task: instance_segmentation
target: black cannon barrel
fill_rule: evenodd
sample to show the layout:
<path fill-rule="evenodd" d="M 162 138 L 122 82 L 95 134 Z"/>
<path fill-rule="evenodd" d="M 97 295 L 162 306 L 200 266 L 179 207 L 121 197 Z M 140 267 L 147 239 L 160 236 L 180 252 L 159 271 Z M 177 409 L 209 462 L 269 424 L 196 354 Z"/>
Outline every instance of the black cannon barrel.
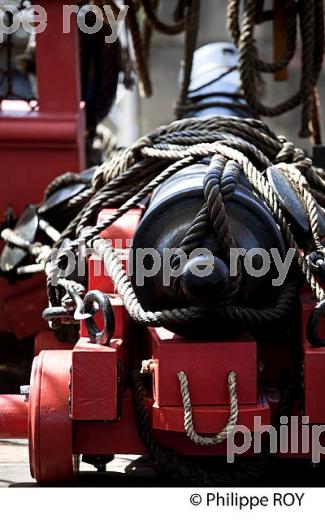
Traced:
<path fill-rule="evenodd" d="M 204 185 L 211 158 L 185 168 L 174 174 L 156 189 L 135 234 L 133 242 L 133 274 L 131 280 L 138 298 L 144 308 L 153 311 L 190 305 L 219 305 L 226 300 L 231 285 L 229 256 L 225 258 L 223 248 L 211 226 L 197 248 L 176 264 L 173 259 L 180 254 L 175 252 L 205 202 Z M 271 214 L 265 205 L 255 194 L 242 173 L 231 197 L 225 201 L 227 216 L 236 248 L 248 251 L 260 248 L 268 254 L 271 260 L 270 270 L 260 278 L 244 271 L 237 299 L 241 305 L 262 305 L 273 289 L 271 279 L 276 278 L 277 271 L 270 254 L 271 248 L 276 248 L 283 257 L 285 249 L 281 233 Z M 187 117 L 226 116 L 248 117 L 248 110 L 239 93 L 240 86 L 236 50 L 232 44 L 208 44 L 195 52 L 192 78 L 189 96 L 189 109 L 182 114 Z M 261 257 L 255 256 L 253 266 L 257 271 L 261 265 Z M 209 265 L 208 274 L 201 276 L 201 271 Z M 210 324 L 201 323 L 206 330 Z M 178 334 L 183 332 L 177 327 Z M 219 324 L 218 331 L 223 327 Z"/>
<path fill-rule="evenodd" d="M 188 95 L 188 100 L 189 108 L 182 113 L 182 117 L 204 117 L 217 115 L 224 116 L 229 116 L 250 117 L 251 113 L 246 102 L 242 97 L 240 91 L 240 78 L 238 70 L 238 60 L 237 49 L 232 43 L 222 42 L 218 42 L 205 45 L 196 50 L 194 54 L 191 79 Z M 180 75 L 180 81 L 182 78 L 183 70 L 181 68 Z"/>

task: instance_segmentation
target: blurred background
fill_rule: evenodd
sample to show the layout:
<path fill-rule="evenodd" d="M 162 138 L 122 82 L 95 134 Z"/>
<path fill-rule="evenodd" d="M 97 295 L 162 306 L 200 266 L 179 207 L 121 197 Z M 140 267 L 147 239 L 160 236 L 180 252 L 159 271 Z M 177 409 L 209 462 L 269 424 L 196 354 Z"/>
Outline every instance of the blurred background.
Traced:
<path fill-rule="evenodd" d="M 154 129 L 161 124 L 169 123 L 175 117 L 173 111 L 173 102 L 177 98 L 179 66 L 183 56 L 183 35 L 171 37 L 167 37 L 154 33 L 151 61 L 151 69 L 154 91 L 153 97 L 149 99 L 141 99 L 139 108 L 141 133 L 145 133 Z M 227 30 L 226 21 L 226 12 L 227 0 L 202 0 L 199 38 L 198 45 L 219 41 L 231 41 Z M 298 55 L 291 64 L 289 71 L 288 81 L 282 82 L 273 80 L 273 75 L 262 75 L 265 82 L 263 101 L 268 105 L 272 105 L 282 100 L 286 99 L 296 91 L 300 75 L 300 61 Z M 300 109 L 298 108 L 282 116 L 270 119 L 265 119 L 278 135 L 284 135 L 301 147 L 308 150 L 312 149 L 308 139 L 299 139 L 298 134 L 300 122 Z M 270 61 L 272 57 L 272 22 L 266 22 L 261 26 L 257 26 L 256 37 L 261 57 Z M 165 0 L 161 5 L 160 11 L 162 19 L 168 19 L 168 13 L 174 12 L 169 6 L 176 0 Z M 325 72 L 324 67 L 319 84 L 319 93 L 322 106 L 325 102 Z M 272 0 L 266 0 L 264 10 L 272 9 Z M 324 120 L 321 113 L 323 136 L 325 131 Z"/>
<path fill-rule="evenodd" d="M 180 66 L 183 56 L 184 33 L 169 37 L 153 31 L 150 67 L 153 86 L 153 94 L 151 98 L 140 98 L 136 88 L 127 92 L 120 83 L 117 98 L 117 102 L 111 111 L 106 123 L 117 137 L 118 145 L 126 145 L 133 141 L 140 135 L 151 131 L 163 124 L 169 123 L 175 118 L 174 104 L 178 94 L 178 79 Z M 201 0 L 201 13 L 198 46 L 217 41 L 231 41 L 227 29 L 226 16 L 227 0 Z M 15 90 L 19 96 L 27 98 L 33 97 L 33 92 L 37 91 L 37 84 L 30 63 L 22 63 L 17 56 L 28 53 L 35 43 L 34 38 L 29 36 L 22 28 L 11 36 L 13 42 L 12 57 L 14 68 Z M 265 81 L 263 99 L 264 103 L 271 106 L 287 98 L 297 90 L 301 67 L 299 55 L 296 55 L 289 68 L 288 81 L 274 81 L 273 76 L 264 74 L 261 78 Z M 308 139 L 299 139 L 298 134 L 300 122 L 300 107 L 281 116 L 266 120 L 278 135 L 284 135 L 306 150 L 311 150 Z M 272 22 L 265 22 L 256 28 L 256 38 L 261 59 L 272 61 Z M 5 35 L 4 42 L 0 46 L 0 99 L 8 87 L 6 79 L 2 74 L 8 64 L 8 55 Z M 161 0 L 158 7 L 158 17 L 167 22 L 172 22 L 172 16 L 177 0 Z M 0 0 L 0 4 L 15 4 L 20 10 L 30 4 L 29 0 Z M 321 104 L 325 102 L 325 74 L 324 69 L 319 82 L 319 93 Z M 272 8 L 272 0 L 264 0 L 264 11 Z M 322 133 L 325 133 L 324 121 L 320 112 Z"/>

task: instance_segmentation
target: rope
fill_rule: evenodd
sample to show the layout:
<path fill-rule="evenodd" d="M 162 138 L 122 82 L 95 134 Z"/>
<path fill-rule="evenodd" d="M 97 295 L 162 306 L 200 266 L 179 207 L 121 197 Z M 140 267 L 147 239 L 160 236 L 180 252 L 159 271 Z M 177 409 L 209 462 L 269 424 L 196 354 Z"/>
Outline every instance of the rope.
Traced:
<path fill-rule="evenodd" d="M 264 474 L 270 459 L 270 454 L 266 451 L 259 456 L 255 457 L 253 463 L 248 463 L 242 459 L 233 463 L 230 471 L 220 468 L 219 471 L 210 471 L 179 457 L 169 450 L 161 446 L 156 441 L 152 432 L 146 399 L 147 393 L 143 376 L 135 369 L 131 374 L 131 380 L 134 400 L 135 416 L 136 423 L 139 436 L 147 451 L 151 462 L 157 470 L 165 474 L 173 480 L 178 480 L 185 483 L 190 483 L 208 486 L 212 485 L 217 486 L 237 485 L 250 482 L 254 482 Z"/>
<path fill-rule="evenodd" d="M 139 203 L 167 178 L 184 167 L 209 156 L 211 164 L 205 184 L 206 204 L 195 218 L 184 240 L 184 245 L 188 247 L 198 241 L 207 226 L 215 224 L 213 228 L 219 239 L 231 244 L 231 237 L 227 229 L 223 207 L 223 197 L 231 196 L 239 172 L 243 173 L 250 182 L 256 192 L 267 205 L 281 229 L 287 245 L 295 250 L 296 260 L 319 302 L 324 299 L 324 291 L 313 275 L 304 253 L 299 247 L 271 186 L 263 173 L 266 168 L 272 165 L 278 166 L 304 202 L 311 227 L 310 238 L 317 249 L 319 245 L 317 214 L 310 190 L 321 200 L 323 178 L 300 149 L 296 148 L 282 137 L 277 137 L 265 124 L 258 120 L 222 117 L 213 117 L 202 120 L 186 119 L 158 128 L 156 132 L 143 137 L 126 149 L 120 151 L 96 170 L 93 180 L 93 196 L 62 234 L 55 247 L 60 247 L 65 238 L 72 240 L 67 249 L 75 252 L 82 238 L 105 259 L 106 266 L 128 311 L 136 321 L 156 326 L 190 322 L 209 315 L 243 324 L 249 328 L 283 318 L 294 303 L 296 295 L 296 285 L 290 282 L 284 287 L 276 301 L 266 309 L 248 309 L 229 302 L 223 307 L 208 308 L 194 307 L 148 312 L 141 307 L 116 252 L 98 235 L 127 211 Z M 51 276 L 59 265 L 60 257 L 64 256 L 66 249 L 62 247 L 62 254 L 58 256 L 57 263 L 50 266 L 48 281 L 48 293 L 51 304 L 57 307 L 60 303 L 60 292 L 51 287 Z M 110 217 L 97 226 L 89 225 L 102 207 L 117 207 Z M 234 284 L 234 290 L 231 299 L 235 297 L 239 285 Z M 212 175 L 216 165 L 218 171 Z"/>
<path fill-rule="evenodd" d="M 309 127 L 312 111 L 312 92 L 317 83 L 322 65 L 324 50 L 324 9 L 323 0 L 302 0 L 298 3 L 294 0 L 284 0 L 283 4 L 287 12 L 286 20 L 287 24 L 285 49 L 282 57 L 274 63 L 267 63 L 259 58 L 254 32 L 255 24 L 259 22 L 258 15 L 259 2 L 252 0 L 228 0 L 227 16 L 228 24 L 228 29 L 238 50 L 242 93 L 248 104 L 257 114 L 269 117 L 273 117 L 290 111 L 301 104 L 302 108 L 301 126 L 300 133 L 301 137 L 307 137 L 310 133 Z M 288 66 L 295 54 L 296 48 L 298 19 L 300 28 L 302 70 L 299 88 L 297 92 L 284 101 L 274 106 L 267 106 L 260 102 L 257 96 L 261 73 L 274 73 Z"/>
<path fill-rule="evenodd" d="M 42 243 L 36 242 L 32 243 L 25 239 L 21 237 L 11 229 L 7 228 L 1 232 L 1 237 L 6 243 L 18 248 L 24 250 L 30 254 L 31 256 L 35 257 L 36 265 L 23 266 L 18 268 L 17 273 L 22 275 L 29 274 L 33 274 L 44 271 L 47 262 L 50 257 L 52 249 L 50 246 L 41 244 Z M 52 227 L 50 231 L 56 231 Z"/>
<path fill-rule="evenodd" d="M 189 254 L 196 248 L 200 246 L 210 227 L 212 226 L 220 251 L 226 261 L 229 261 L 230 249 L 236 247 L 235 241 L 232 235 L 224 203 L 231 198 L 237 185 L 241 171 L 237 163 L 233 161 L 227 161 L 222 155 L 216 155 L 212 159 L 204 181 L 204 189 L 205 203 L 196 216 L 193 221 L 180 244 L 179 249 L 184 253 Z M 241 260 L 237 260 L 237 275 L 231 277 L 224 304 L 232 301 L 239 290 L 242 278 Z M 180 298 L 182 295 L 178 277 L 173 280 L 174 290 Z M 175 255 L 170 267 L 174 270 L 179 267 L 180 257 Z"/>
<path fill-rule="evenodd" d="M 191 80 L 191 76 L 194 54 L 196 47 L 199 27 L 200 9 L 200 0 L 192 0 L 189 5 L 185 23 L 185 45 L 183 67 L 182 75 L 183 75 L 179 98 L 178 103 L 177 101 L 175 112 L 177 117 L 180 118 L 188 97 L 189 88 Z"/>
<path fill-rule="evenodd" d="M 221 432 L 211 437 L 202 436 L 197 433 L 195 429 L 194 424 L 188 380 L 184 371 L 179 371 L 177 375 L 179 381 L 184 410 L 184 428 L 187 435 L 193 443 L 199 446 L 214 446 L 226 440 L 233 432 L 237 423 L 238 415 L 238 405 L 236 383 L 236 373 L 232 370 L 228 376 L 228 387 L 230 402 L 230 409 L 228 422 Z"/>
<path fill-rule="evenodd" d="M 253 484 L 266 473 L 268 466 L 272 459 L 269 449 L 265 446 L 260 455 L 255 455 L 253 461 L 247 462 L 244 457 L 235 461 L 230 470 L 226 469 L 219 464 L 219 471 L 211 471 L 201 467 L 195 462 L 193 465 L 188 459 L 184 459 L 157 443 L 154 437 L 149 416 L 146 398 L 147 394 L 144 377 L 138 370 L 134 370 L 131 374 L 131 380 L 134 402 L 136 424 L 139 436 L 147 451 L 150 461 L 157 470 L 166 475 L 173 480 L 205 486 L 223 486 L 234 485 Z M 293 399 L 293 390 L 292 386 L 287 384 L 282 394 L 277 415 L 278 417 L 275 426 L 279 428 L 279 418 L 283 415 L 289 414 Z M 152 372 L 152 360 L 148 360 L 143 367 L 143 372 Z"/>
<path fill-rule="evenodd" d="M 47 187 L 44 193 L 44 200 L 48 199 L 53 193 L 62 188 L 73 184 L 77 184 L 81 183 L 88 184 L 87 181 L 83 180 L 80 175 L 72 172 L 67 172 L 55 178 Z"/>
<path fill-rule="evenodd" d="M 127 311 L 136 322 L 150 326 L 160 327 L 161 326 L 168 327 L 180 324 L 192 324 L 196 321 L 200 322 L 203 319 L 218 319 L 243 326 L 250 331 L 254 331 L 257 327 L 270 325 L 276 320 L 280 321 L 285 318 L 295 302 L 297 294 L 296 283 L 291 283 L 284 286 L 277 300 L 269 308 L 261 309 L 222 304 L 218 307 L 201 307 L 193 306 L 170 309 L 165 309 L 155 312 L 149 311 L 145 311 L 137 298 L 131 283 L 123 267 L 120 257 L 111 245 L 110 241 L 99 238 L 92 243 L 96 254 L 103 258 L 107 274 L 111 277 L 115 287 L 122 300 Z"/>
<path fill-rule="evenodd" d="M 154 30 L 162 34 L 169 36 L 173 36 L 185 31 L 185 57 L 184 55 L 185 69 L 184 80 L 182 90 L 184 99 L 185 99 L 189 82 L 198 29 L 198 25 L 200 6 L 200 0 L 181 0 L 179 1 L 174 14 L 174 22 L 169 24 L 160 19 L 157 14 L 159 6 L 159 0 L 124 0 L 124 4 L 129 7 L 126 16 L 126 24 L 131 36 L 134 52 L 135 64 L 135 68 L 139 83 L 140 95 L 147 97 L 151 96 L 153 92 L 152 82 L 149 71 L 150 45 L 152 38 L 152 33 Z M 105 3 L 111 7 L 115 16 L 119 13 L 119 8 L 114 0 L 95 0 L 96 4 L 102 7 Z M 142 21 L 140 24 L 140 17 Z"/>

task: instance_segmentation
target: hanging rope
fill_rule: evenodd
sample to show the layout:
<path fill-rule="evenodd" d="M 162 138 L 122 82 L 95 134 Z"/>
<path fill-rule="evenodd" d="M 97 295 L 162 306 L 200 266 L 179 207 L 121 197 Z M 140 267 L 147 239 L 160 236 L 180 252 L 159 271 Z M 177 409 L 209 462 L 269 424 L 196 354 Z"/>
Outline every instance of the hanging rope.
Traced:
<path fill-rule="evenodd" d="M 179 104 L 182 104 L 186 97 L 190 78 L 194 51 L 196 46 L 200 8 L 200 0 L 179 0 L 173 15 L 174 22 L 167 23 L 160 19 L 157 13 L 160 6 L 160 0 L 123 0 L 128 9 L 125 20 L 131 37 L 134 51 L 135 69 L 138 78 L 140 94 L 146 97 L 150 97 L 153 92 L 152 82 L 149 70 L 150 48 L 153 30 L 167 36 L 173 36 L 185 32 L 184 71 L 184 76 Z M 95 4 L 101 7 L 106 4 L 110 6 L 113 12 L 114 16 L 118 15 L 120 9 L 114 0 L 94 0 Z"/>
<path fill-rule="evenodd" d="M 282 57 L 275 62 L 269 63 L 260 59 L 255 39 L 255 25 L 263 20 L 263 16 L 258 18 L 259 1 L 253 0 L 228 0 L 227 18 L 228 22 L 228 28 L 234 42 L 238 49 L 239 61 L 239 69 L 241 77 L 241 87 L 243 95 L 250 107 L 259 115 L 270 117 L 278 116 L 292 110 L 302 104 L 302 111 L 300 137 L 308 137 L 310 133 L 309 126 L 313 108 L 312 92 L 317 83 L 321 71 L 324 52 L 324 5 L 323 0 L 284 0 L 283 4 L 287 14 L 286 19 L 287 25 L 285 50 Z M 302 63 L 300 84 L 297 92 L 284 101 L 274 106 L 266 106 L 259 100 L 257 92 L 261 73 L 268 73 L 273 74 L 288 66 L 295 54 L 298 29 L 298 24 L 300 29 L 301 49 L 301 59 Z"/>
<path fill-rule="evenodd" d="M 185 372 L 181 371 L 177 373 L 177 375 L 180 385 L 180 389 L 182 397 L 184 412 L 184 430 L 192 442 L 199 446 L 214 446 L 226 440 L 233 432 L 237 423 L 238 415 L 238 406 L 236 382 L 236 373 L 232 371 L 228 376 L 228 388 L 230 403 L 229 419 L 226 425 L 221 432 L 212 437 L 202 436 L 197 433 L 195 429 L 194 424 L 190 394 L 188 380 Z"/>
<path fill-rule="evenodd" d="M 177 456 L 171 451 L 158 444 L 154 437 L 148 412 L 148 408 L 146 399 L 147 393 L 143 376 L 135 369 L 131 374 L 131 380 L 134 399 L 135 417 L 138 433 L 146 449 L 151 462 L 157 470 L 165 474 L 170 478 L 174 480 L 179 480 L 184 483 L 190 483 L 208 486 L 224 486 L 255 482 L 259 478 L 265 473 L 268 464 L 270 460 L 270 455 L 269 450 L 265 449 L 261 454 L 255 456 L 253 463 L 248 463 L 242 459 L 237 461 L 232 465 L 231 470 L 223 468 L 219 465 L 218 471 L 212 471 L 199 466 L 196 462 L 192 463 L 187 460 Z"/>

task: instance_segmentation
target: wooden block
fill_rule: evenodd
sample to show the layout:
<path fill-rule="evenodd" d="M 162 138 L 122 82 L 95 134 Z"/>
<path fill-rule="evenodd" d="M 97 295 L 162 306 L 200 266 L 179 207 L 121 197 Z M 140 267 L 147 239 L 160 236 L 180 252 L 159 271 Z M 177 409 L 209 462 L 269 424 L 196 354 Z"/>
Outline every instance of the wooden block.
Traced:
<path fill-rule="evenodd" d="M 282 0 L 273 0 L 273 9 L 274 13 L 273 24 L 273 56 L 274 62 L 278 61 L 283 56 L 285 48 L 286 43 L 287 23 L 287 19 L 288 13 L 284 5 Z M 287 66 L 274 74 L 275 81 L 286 81 L 288 78 L 288 71 Z"/>
<path fill-rule="evenodd" d="M 229 418 L 229 406 L 194 406 L 192 412 L 196 431 L 200 433 L 211 434 L 215 434 L 221 431 L 227 423 Z M 154 429 L 180 432 L 184 432 L 184 411 L 183 407 L 160 407 L 155 403 L 152 410 L 152 423 Z M 256 430 L 254 419 L 260 417 L 260 423 L 264 425 L 269 425 L 271 420 L 270 413 L 270 409 L 266 399 L 261 398 L 259 404 L 249 405 L 243 405 L 239 406 L 238 424 L 247 427 L 251 432 Z"/>
<path fill-rule="evenodd" d="M 154 398 L 159 406 L 182 406 L 182 402 L 177 372 L 185 371 L 188 379 L 192 405 L 229 405 L 229 398 L 227 382 L 229 372 L 233 370 L 237 373 L 238 401 L 240 404 L 257 403 L 257 349 L 255 341 L 247 336 L 237 340 L 214 342 L 210 341 L 206 342 L 193 341 L 182 338 L 162 328 L 150 328 L 148 331 L 154 365 Z"/>
<path fill-rule="evenodd" d="M 119 384 L 120 380 L 119 351 L 122 347 L 122 340 L 112 340 L 109 347 L 104 347 L 95 345 L 89 342 L 88 338 L 80 338 L 72 354 L 71 397 L 71 418 L 74 420 L 85 421 L 93 420 L 103 421 L 107 420 L 110 421 L 118 419 L 119 412 L 118 399 Z"/>

